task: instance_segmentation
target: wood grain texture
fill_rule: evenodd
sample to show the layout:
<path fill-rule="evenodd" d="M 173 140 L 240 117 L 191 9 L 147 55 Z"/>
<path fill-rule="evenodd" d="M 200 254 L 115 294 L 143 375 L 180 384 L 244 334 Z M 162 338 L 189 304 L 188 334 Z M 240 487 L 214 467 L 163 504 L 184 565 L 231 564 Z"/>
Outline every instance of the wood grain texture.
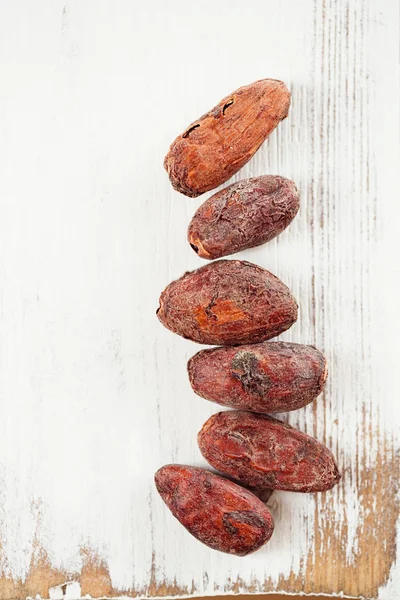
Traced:
<path fill-rule="evenodd" d="M 140 3 L 127 0 L 23 0 L 0 3 L 0 70 L 3 90 L 0 101 L 0 406 L 0 599 L 36 597 L 71 600 L 79 596 L 197 596 L 229 593 L 294 592 L 338 594 L 375 599 L 396 600 L 400 595 L 400 564 L 396 560 L 396 534 L 399 530 L 399 411 L 397 374 L 399 362 L 398 269 L 399 177 L 399 13 L 395 0 L 225 0 L 191 3 L 180 0 L 152 0 Z M 301 194 L 301 211 L 289 228 L 267 245 L 234 256 L 260 264 L 286 282 L 300 303 L 300 319 L 281 339 L 315 345 L 327 354 L 330 373 L 325 393 L 311 406 L 281 418 L 326 443 L 336 456 L 344 478 L 335 490 L 319 496 L 274 492 L 268 502 L 277 527 L 266 549 L 243 559 L 218 554 L 194 541 L 173 519 L 154 490 L 153 473 L 163 464 L 173 462 L 204 465 L 195 438 L 204 421 L 220 408 L 195 396 L 187 380 L 186 362 L 200 347 L 175 336 L 158 323 L 155 312 L 160 291 L 173 279 L 204 264 L 187 245 L 186 230 L 193 213 L 207 195 L 191 201 L 172 190 L 162 164 L 169 145 L 178 133 L 232 90 L 263 77 L 282 79 L 292 91 L 291 113 L 234 180 L 269 173 L 295 180 Z"/>

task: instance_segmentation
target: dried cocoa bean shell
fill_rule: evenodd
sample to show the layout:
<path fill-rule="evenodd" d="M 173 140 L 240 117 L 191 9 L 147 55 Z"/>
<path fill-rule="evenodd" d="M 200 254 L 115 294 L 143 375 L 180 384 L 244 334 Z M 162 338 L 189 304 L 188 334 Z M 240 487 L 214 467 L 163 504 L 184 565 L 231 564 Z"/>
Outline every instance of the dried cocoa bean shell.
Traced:
<path fill-rule="evenodd" d="M 155 476 L 156 487 L 162 498 L 177 520 L 197 539 L 213 549 L 227 553 L 244 556 L 258 549 L 270 539 L 274 529 L 274 523 L 271 514 L 262 501 L 249 491 L 234 483 L 204 469 L 180 465 L 167 465 L 158 470 Z"/>
<path fill-rule="evenodd" d="M 313 401 L 323 390 L 327 376 L 327 364 L 324 355 L 313 346 L 283 342 L 267 342 L 258 344 L 244 345 L 237 347 L 224 347 L 202 350 L 188 361 L 188 372 L 191 385 L 195 393 L 206 399 L 229 407 L 263 413 L 285 412 L 299 409 Z"/>
<path fill-rule="evenodd" d="M 294 183 L 283 177 L 271 175 L 267 175 L 239 181 L 218 192 L 205 201 L 196 212 L 188 228 L 188 240 L 191 246 L 200 257 L 207 259 L 215 259 L 266 243 L 281 233 L 290 223 L 298 212 L 299 206 L 299 193 Z"/>
<path fill-rule="evenodd" d="M 190 197 L 195 197 L 219 186 L 235 174 L 243 165 L 247 163 L 280 121 L 287 117 L 290 104 L 290 93 L 283 82 L 271 79 L 264 79 L 238 89 L 222 100 L 219 104 L 188 127 L 172 144 L 164 161 L 164 166 L 168 173 L 173 187 L 178 191 Z"/>
<path fill-rule="evenodd" d="M 228 411 L 213 415 L 204 425 L 198 435 L 198 444 L 204 457 L 216 469 L 249 487 L 263 489 L 274 489 L 301 492 L 310 492 L 325 491 L 337 484 L 340 479 L 340 474 L 332 453 L 322 444 L 315 439 L 269 416 L 242 411 Z"/>
<path fill-rule="evenodd" d="M 158 318 L 166 328 L 186 338 L 203 344 L 218 345 L 242 344 L 263 341 L 278 335 L 290 327 L 297 320 L 297 304 L 289 290 L 279 279 L 263 268 L 245 261 L 234 261 L 220 260 L 188 273 L 167 286 L 160 297 L 160 305 L 157 311 Z"/>

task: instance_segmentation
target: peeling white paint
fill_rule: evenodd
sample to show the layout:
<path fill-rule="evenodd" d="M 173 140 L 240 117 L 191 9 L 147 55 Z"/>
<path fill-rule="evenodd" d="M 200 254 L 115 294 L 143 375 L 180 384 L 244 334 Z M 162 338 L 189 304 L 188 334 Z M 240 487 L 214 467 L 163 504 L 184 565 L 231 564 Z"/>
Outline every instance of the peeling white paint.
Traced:
<path fill-rule="evenodd" d="M 398 600 L 400 596 L 400 561 L 397 555 L 397 559 L 392 566 L 389 577 L 388 581 L 385 585 L 380 587 L 379 594 L 379 600 Z M 396 532 L 396 545 L 399 549 L 400 539 L 400 518 L 397 523 Z"/>
<path fill-rule="evenodd" d="M 63 584 L 53 587 L 49 589 L 49 600 L 79 600 L 81 597 L 81 587 L 79 582 L 73 581 L 68 581 Z"/>

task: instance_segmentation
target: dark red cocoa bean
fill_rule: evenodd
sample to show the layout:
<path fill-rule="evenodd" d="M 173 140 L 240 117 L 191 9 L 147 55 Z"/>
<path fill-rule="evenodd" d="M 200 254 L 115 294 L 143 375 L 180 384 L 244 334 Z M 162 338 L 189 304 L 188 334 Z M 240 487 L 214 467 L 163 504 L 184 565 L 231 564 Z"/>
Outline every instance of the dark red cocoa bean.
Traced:
<path fill-rule="evenodd" d="M 268 242 L 282 232 L 290 223 L 298 212 L 299 206 L 299 194 L 294 183 L 284 177 L 268 175 L 243 180 L 235 183 L 213 195 L 201 205 L 195 214 L 189 226 L 188 233 L 188 240 L 191 246 L 200 257 L 207 259 L 215 259 Z"/>
<path fill-rule="evenodd" d="M 194 392 L 206 399 L 225 406 L 262 413 L 286 412 L 301 408 L 313 401 L 323 390 L 327 376 L 327 366 L 325 356 L 312 346 L 283 342 L 267 342 L 258 344 L 246 345 L 238 347 L 225 347 L 202 350 L 188 361 L 188 371 L 190 382 Z"/>
<path fill-rule="evenodd" d="M 279 279 L 266 270 L 249 262 L 220 260 L 185 274 L 180 279 L 173 282 L 164 290 L 160 297 L 160 305 L 157 311 L 158 317 L 165 327 L 184 337 L 203 344 L 222 345 L 240 344 L 264 341 L 278 335 L 289 328 L 297 320 L 297 304 L 289 290 Z"/>
<path fill-rule="evenodd" d="M 273 518 L 263 502 L 249 491 L 234 483 L 204 469 L 180 465 L 166 465 L 158 470 L 155 476 L 156 487 L 162 498 L 178 521 L 197 539 L 211 548 L 227 553 L 243 556 L 255 551 L 267 542 L 272 535 L 274 528 Z"/>
<path fill-rule="evenodd" d="M 290 104 L 290 93 L 283 82 L 271 79 L 265 79 L 238 89 L 225 98 L 214 108 L 188 127 L 182 135 L 178 136 L 171 146 L 164 162 L 164 166 L 168 173 L 173 187 L 178 191 L 190 197 L 194 197 L 217 187 L 226 181 L 248 162 L 261 145 L 282 119 L 286 118 Z"/>
<path fill-rule="evenodd" d="M 271 417 L 244 411 L 228 411 L 213 415 L 204 425 L 198 435 L 198 444 L 203 455 L 213 467 L 243 484 L 253 488 L 262 488 L 302 492 L 326 491 L 338 483 L 340 476 L 336 462 L 331 452 L 322 444 L 313 438 Z"/>

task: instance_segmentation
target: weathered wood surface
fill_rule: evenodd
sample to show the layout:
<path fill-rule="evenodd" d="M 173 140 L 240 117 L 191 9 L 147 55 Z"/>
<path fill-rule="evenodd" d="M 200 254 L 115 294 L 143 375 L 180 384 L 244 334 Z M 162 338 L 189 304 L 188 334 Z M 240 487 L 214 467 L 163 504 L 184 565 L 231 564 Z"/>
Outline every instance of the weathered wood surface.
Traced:
<path fill-rule="evenodd" d="M 399 14 L 396 0 L 206 0 L 196 3 L 179 0 L 69 0 L 24 0 L 0 3 L 1 140 L 0 149 L 0 598 L 141 595 L 209 595 L 236 592 L 303 591 L 387 599 L 400 598 L 400 565 L 396 561 L 396 531 L 399 515 L 399 411 L 397 374 L 399 362 L 399 96 Z M 300 303 L 300 320 L 282 339 L 314 344 L 326 352 L 331 370 L 325 395 L 312 405 L 287 417 L 290 423 L 326 442 L 336 455 L 344 478 L 335 490 L 320 496 L 274 493 L 268 502 L 276 521 L 276 533 L 265 549 L 242 560 L 218 554 L 198 544 L 172 518 L 153 489 L 153 472 L 162 464 L 173 461 L 204 465 L 196 445 L 196 432 L 216 407 L 192 394 L 185 371 L 186 360 L 200 348 L 164 330 L 155 317 L 159 293 L 169 281 L 202 264 L 186 243 L 186 227 L 202 198 L 190 201 L 172 190 L 161 164 L 169 143 L 188 124 L 233 90 L 262 77 L 282 78 L 293 91 L 291 114 L 237 178 L 275 172 L 296 181 L 301 191 L 301 211 L 289 229 L 267 245 L 240 255 L 271 270 L 290 286 Z"/>

